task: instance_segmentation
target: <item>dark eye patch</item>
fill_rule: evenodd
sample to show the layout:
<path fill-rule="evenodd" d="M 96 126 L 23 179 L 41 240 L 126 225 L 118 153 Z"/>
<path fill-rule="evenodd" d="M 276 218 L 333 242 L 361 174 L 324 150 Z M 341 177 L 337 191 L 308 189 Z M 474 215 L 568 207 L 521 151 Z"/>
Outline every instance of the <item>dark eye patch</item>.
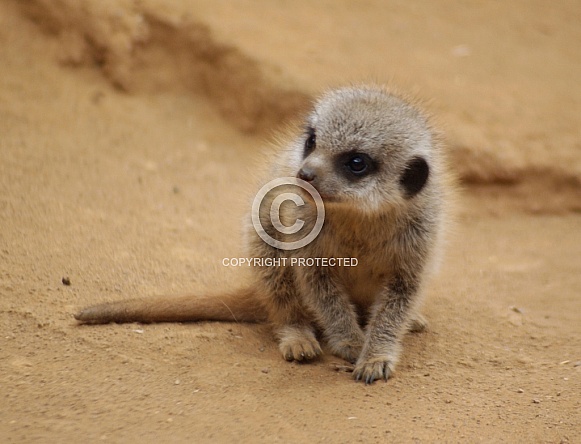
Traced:
<path fill-rule="evenodd" d="M 420 192 L 424 188 L 429 176 L 429 166 L 425 159 L 421 157 L 413 157 L 408 163 L 400 179 L 400 183 L 404 190 L 407 198 L 411 198 Z"/>
<path fill-rule="evenodd" d="M 311 127 L 308 127 L 305 141 L 304 146 L 304 158 L 305 158 L 310 154 L 313 152 L 316 147 L 316 136 L 315 129 Z"/>
<path fill-rule="evenodd" d="M 377 170 L 377 163 L 368 155 L 364 153 L 360 153 L 356 151 L 339 154 L 336 160 L 337 169 L 342 172 L 345 177 L 350 180 L 357 180 L 370 174 Z"/>

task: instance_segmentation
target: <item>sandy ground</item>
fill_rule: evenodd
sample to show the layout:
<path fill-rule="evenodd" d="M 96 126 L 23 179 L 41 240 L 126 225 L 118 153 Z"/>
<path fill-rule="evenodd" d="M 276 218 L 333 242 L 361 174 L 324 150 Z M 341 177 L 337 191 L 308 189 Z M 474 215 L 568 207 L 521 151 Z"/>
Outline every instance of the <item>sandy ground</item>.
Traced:
<path fill-rule="evenodd" d="M 368 1 L 354 7 L 348 2 L 291 2 L 242 1 L 235 12 L 227 2 L 173 0 L 113 1 L 1 1 L 0 6 L 0 323 L 0 441 L 5 442 L 434 442 L 581 442 L 581 146 L 580 31 L 581 7 L 578 2 L 490 2 L 453 9 L 434 2 L 393 2 L 389 8 Z M 456 224 L 441 271 L 429 287 L 424 310 L 431 324 L 427 332 L 407 337 L 402 361 L 392 381 L 366 386 L 352 382 L 349 374 L 336 371 L 337 359 L 328 355 L 310 366 L 283 362 L 267 326 L 211 323 L 187 324 L 77 326 L 71 315 L 82 305 L 131 296 L 199 292 L 238 285 L 242 271 L 221 266 L 222 258 L 241 255 L 239 223 L 255 191 L 255 168 L 276 127 L 300 111 L 313 93 L 326 86 L 368 78 L 394 83 L 425 101 L 451 148 L 454 168 L 463 182 Z"/>

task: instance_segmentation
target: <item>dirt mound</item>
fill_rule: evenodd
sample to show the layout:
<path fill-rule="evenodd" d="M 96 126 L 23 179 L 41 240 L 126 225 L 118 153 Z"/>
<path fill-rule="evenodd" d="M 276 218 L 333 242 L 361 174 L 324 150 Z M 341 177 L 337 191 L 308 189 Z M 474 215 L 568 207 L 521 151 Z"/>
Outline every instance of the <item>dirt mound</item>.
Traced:
<path fill-rule="evenodd" d="M 177 94 L 192 93 L 207 96 L 226 119 L 241 130 L 252 133 L 259 132 L 271 134 L 284 122 L 288 122 L 305 110 L 316 87 L 293 79 L 286 64 L 277 65 L 247 52 L 255 50 L 224 31 L 222 23 L 213 16 L 222 7 L 214 5 L 208 7 L 191 5 L 189 10 L 201 14 L 194 18 L 184 12 L 186 3 L 163 7 L 155 1 L 96 1 L 79 3 L 73 0 L 32 0 L 21 4 L 26 13 L 59 39 L 61 48 L 60 60 L 63 64 L 76 65 L 96 64 L 112 84 L 124 90 L 134 92 L 153 92 L 170 91 Z M 567 139 L 567 134 L 559 134 L 549 141 L 546 134 L 531 133 L 528 129 L 521 130 L 520 139 L 499 133 L 497 121 L 492 126 L 493 132 L 485 131 L 463 116 L 461 106 L 456 113 L 448 108 L 443 113 L 454 166 L 461 180 L 468 184 L 507 186 L 506 197 L 513 197 L 512 204 L 529 211 L 579 211 L 581 204 L 581 161 L 567 153 L 581 149 L 578 139 Z M 456 58 L 469 57 L 470 47 L 461 45 L 453 48 L 452 52 Z M 507 130 L 517 115 L 508 115 L 506 109 L 498 109 L 506 122 L 499 124 Z M 577 103 L 568 113 L 581 112 L 581 106 Z M 524 122 L 515 120 L 517 126 L 522 127 Z M 558 146 L 564 141 L 568 146 Z"/>
<path fill-rule="evenodd" d="M 206 24 L 189 19 L 175 19 L 131 1 L 101 1 L 80 3 L 73 0 L 50 1 L 34 0 L 23 5 L 25 12 L 48 32 L 56 36 L 61 44 L 60 61 L 66 65 L 97 65 L 114 86 L 129 92 L 171 92 L 181 94 L 185 92 L 207 96 L 227 120 L 243 131 L 252 132 L 270 129 L 307 107 L 308 95 L 302 92 L 279 70 L 264 64 L 260 64 L 234 46 L 217 41 Z"/>

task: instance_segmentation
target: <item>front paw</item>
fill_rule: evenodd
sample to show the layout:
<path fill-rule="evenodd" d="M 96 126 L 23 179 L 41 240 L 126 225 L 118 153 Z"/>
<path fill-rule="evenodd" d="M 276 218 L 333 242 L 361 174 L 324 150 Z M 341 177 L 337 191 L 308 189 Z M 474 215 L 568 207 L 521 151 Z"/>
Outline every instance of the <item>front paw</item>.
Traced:
<path fill-rule="evenodd" d="M 322 351 L 320 346 L 312 331 L 307 328 L 285 327 L 279 331 L 279 335 L 280 339 L 279 346 L 284 358 L 288 361 L 310 361 L 315 359 L 321 355 Z"/>
<path fill-rule="evenodd" d="M 382 379 L 386 381 L 389 379 L 393 372 L 395 366 L 393 361 L 387 357 L 377 357 L 368 359 L 361 360 L 357 363 L 353 372 L 353 378 L 357 381 L 363 381 L 366 385 L 372 383 L 376 380 Z"/>

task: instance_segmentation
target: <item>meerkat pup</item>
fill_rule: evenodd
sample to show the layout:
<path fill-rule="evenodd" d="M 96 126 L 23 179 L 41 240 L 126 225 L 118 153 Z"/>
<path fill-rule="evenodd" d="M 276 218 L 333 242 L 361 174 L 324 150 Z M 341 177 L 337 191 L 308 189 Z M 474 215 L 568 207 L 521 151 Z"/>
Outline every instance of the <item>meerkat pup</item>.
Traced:
<path fill-rule="evenodd" d="M 310 361 L 322 354 L 320 338 L 332 353 L 354 364 L 353 378 L 368 384 L 391 376 L 400 355 L 402 338 L 407 331 L 424 329 L 425 322 L 418 309 L 425 280 L 440 249 L 447 199 L 447 175 L 443 151 L 423 114 L 408 102 L 380 87 L 342 87 L 326 93 L 314 105 L 304 122 L 304 130 L 278 152 L 270 170 L 271 178 L 297 178 L 302 187 L 287 183 L 263 199 L 252 224 L 250 215 L 246 234 L 249 257 L 266 259 L 253 267 L 254 284 L 235 293 L 200 298 L 192 296 L 129 300 L 90 307 L 78 313 L 75 319 L 85 323 L 128 322 L 162 322 L 212 320 L 258 322 L 268 320 L 272 325 L 283 356 L 287 361 Z M 325 216 L 319 233 L 311 242 L 296 248 L 286 248 L 304 238 L 321 217 L 316 200 L 318 194 L 323 201 Z M 272 242 L 266 242 L 255 228 L 256 220 Z M 354 258 L 347 267 L 330 258 Z M 300 195 L 300 202 L 288 200 L 288 192 Z M 272 218 L 272 207 L 276 202 L 279 216 Z M 307 188 L 316 190 L 315 194 L 304 192 Z M 298 223 L 301 229 L 289 230 Z"/>

